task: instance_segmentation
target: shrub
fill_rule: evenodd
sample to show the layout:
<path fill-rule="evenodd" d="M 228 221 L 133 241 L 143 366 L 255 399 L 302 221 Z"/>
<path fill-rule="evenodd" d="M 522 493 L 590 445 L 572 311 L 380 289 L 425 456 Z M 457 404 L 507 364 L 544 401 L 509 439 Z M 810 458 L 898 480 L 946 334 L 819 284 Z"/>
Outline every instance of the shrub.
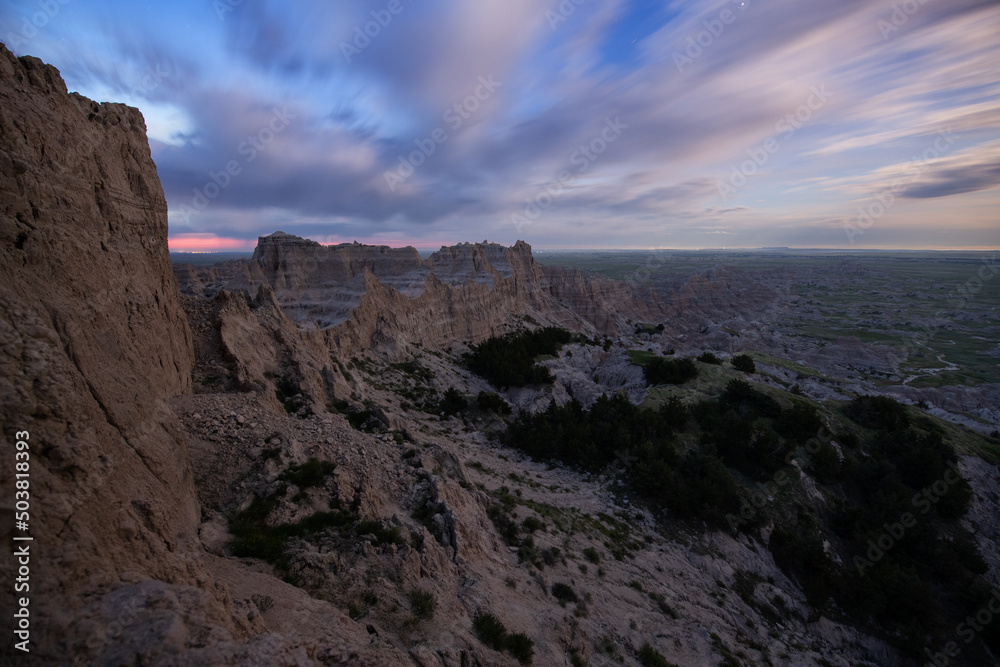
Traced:
<path fill-rule="evenodd" d="M 490 613 L 476 615 L 473 621 L 473 628 L 477 636 L 483 644 L 498 651 L 502 651 L 506 645 L 507 634 L 506 629 L 501 621 L 494 615 Z"/>
<path fill-rule="evenodd" d="M 413 589 L 410 594 L 410 600 L 412 609 L 415 617 L 421 620 L 428 620 L 432 618 L 436 609 L 436 600 L 433 593 L 417 589 Z"/>
<path fill-rule="evenodd" d="M 444 415 L 452 416 L 457 414 L 468 407 L 468 401 L 466 397 L 454 387 L 450 387 L 445 393 L 439 404 L 439 412 L 446 414 Z"/>
<path fill-rule="evenodd" d="M 274 604 L 274 600 L 270 595 L 252 594 L 251 600 L 263 614 L 272 608 Z"/>
<path fill-rule="evenodd" d="M 834 570 L 832 563 L 824 551 L 822 540 L 815 532 L 800 525 L 788 528 L 781 526 L 775 527 L 771 534 L 768 546 L 776 563 L 783 571 L 796 577 L 810 604 L 818 606 L 824 603 L 833 591 Z"/>
<path fill-rule="evenodd" d="M 522 526 L 526 532 L 531 533 L 544 528 L 544 523 L 533 515 L 523 519 Z"/>
<path fill-rule="evenodd" d="M 909 425 L 909 419 L 904 405 L 891 398 L 880 396 L 858 396 L 849 403 L 846 409 L 847 414 L 852 420 L 861 425 L 879 430 L 893 430 L 905 428 Z"/>
<path fill-rule="evenodd" d="M 704 363 L 716 365 L 721 365 L 723 360 L 710 352 L 705 352 L 697 357 L 697 360 Z"/>
<path fill-rule="evenodd" d="M 574 603 L 578 602 L 578 597 L 570 586 L 564 583 L 557 583 L 552 586 L 551 592 L 553 596 L 560 601 L 560 602 L 564 607 L 566 603 L 572 602 Z"/>
<path fill-rule="evenodd" d="M 479 407 L 486 411 L 492 411 L 502 416 L 511 414 L 511 407 L 505 399 L 497 393 L 481 391 L 478 395 L 477 400 Z"/>
<path fill-rule="evenodd" d="M 783 411 L 780 416 L 775 422 L 775 430 L 786 438 L 803 444 L 809 439 L 816 436 L 823 424 L 815 407 L 800 401 L 795 401 L 792 407 Z"/>
<path fill-rule="evenodd" d="M 756 369 L 754 361 L 748 354 L 742 354 L 732 357 L 731 362 L 734 368 L 745 373 L 751 374 L 756 372 Z"/>
<path fill-rule="evenodd" d="M 533 657 L 533 641 L 523 633 L 514 633 L 507 636 L 506 644 L 506 648 L 509 653 L 522 664 L 531 664 Z"/>
<path fill-rule="evenodd" d="M 822 442 L 818 449 L 811 457 L 812 469 L 816 477 L 820 482 L 827 483 L 833 480 L 839 476 L 841 469 L 841 461 L 838 453 L 834 447 L 828 442 Z"/>
<path fill-rule="evenodd" d="M 478 614 L 473 621 L 474 632 L 483 644 L 497 651 L 507 651 L 522 664 L 531 664 L 533 657 L 533 641 L 523 633 L 514 633 L 508 634 L 502 622 L 492 613 Z"/>
<path fill-rule="evenodd" d="M 645 667 L 678 667 L 667 660 L 647 642 L 640 648 L 639 655 L 640 663 Z"/>
<path fill-rule="evenodd" d="M 594 564 L 600 564 L 600 556 L 596 549 L 592 547 L 588 547 L 583 550 L 583 554 L 585 558 L 589 561 Z"/>
<path fill-rule="evenodd" d="M 645 378 L 648 385 L 665 384 L 681 384 L 696 377 L 698 373 L 697 368 L 690 359 L 684 358 L 675 360 L 662 357 L 653 357 L 643 368 Z"/>

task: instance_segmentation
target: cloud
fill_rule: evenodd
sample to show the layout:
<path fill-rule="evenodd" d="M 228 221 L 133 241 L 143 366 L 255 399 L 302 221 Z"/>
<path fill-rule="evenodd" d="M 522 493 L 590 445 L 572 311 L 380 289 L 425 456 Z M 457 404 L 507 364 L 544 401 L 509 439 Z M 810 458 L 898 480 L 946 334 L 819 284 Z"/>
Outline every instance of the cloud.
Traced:
<path fill-rule="evenodd" d="M 894 25 L 891 6 L 860 0 L 805 4 L 799 0 L 641 3 L 625 0 L 583 4 L 553 27 L 546 16 L 560 7 L 558 0 L 401 0 L 402 10 L 386 19 L 386 3 L 262 2 L 235 5 L 221 20 L 203 3 L 114 7 L 80 3 L 33 41 L 82 92 L 137 104 L 146 115 L 154 155 L 171 210 L 172 230 L 251 238 L 281 226 L 330 238 L 455 239 L 516 234 L 510 218 L 567 168 L 575 176 L 525 233 L 542 240 L 575 239 L 595 245 L 619 245 L 619 234 L 647 247 L 665 239 L 700 238 L 723 218 L 747 223 L 733 232 L 777 246 L 821 236 L 819 220 L 836 219 L 858 199 L 899 177 L 913 153 L 919 154 L 948 126 L 960 139 L 907 183 L 905 199 L 948 198 L 957 213 L 997 184 L 996 142 L 1000 139 L 1000 45 L 1000 7 L 988 0 L 925 3 Z M 720 209 L 717 186 L 753 150 L 777 134 L 781 147 L 750 177 L 735 199 Z M 832 93 L 830 100 L 786 136 L 777 127 L 822 84 Z M 581 171 L 573 157 L 596 140 L 610 117 L 629 126 Z M 394 188 L 386 179 L 440 128 L 447 138 Z M 475 94 L 483 76 L 501 83 L 454 127 L 446 114 Z M 264 139 L 276 112 L 289 115 L 287 124 Z M 151 87 L 142 84 L 157 69 L 170 72 Z M 255 137 L 264 144 L 251 157 L 247 146 Z M 234 161 L 239 173 L 221 176 Z"/>

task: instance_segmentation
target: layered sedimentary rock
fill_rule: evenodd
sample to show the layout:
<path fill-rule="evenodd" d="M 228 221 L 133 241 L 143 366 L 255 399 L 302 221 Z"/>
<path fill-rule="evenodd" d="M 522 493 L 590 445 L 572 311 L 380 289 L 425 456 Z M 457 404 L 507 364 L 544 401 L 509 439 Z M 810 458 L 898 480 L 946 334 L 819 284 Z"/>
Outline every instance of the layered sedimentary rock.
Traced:
<path fill-rule="evenodd" d="M 260 238 L 252 259 L 197 269 L 188 265 L 175 268 L 184 293 L 209 297 L 222 290 L 243 292 L 252 300 L 263 285 L 272 289 L 283 311 L 303 329 L 320 331 L 332 349 L 344 352 L 372 345 L 377 349 L 392 350 L 414 343 L 432 347 L 447 345 L 454 341 L 478 341 L 508 329 L 519 316 L 588 333 L 617 333 L 629 329 L 628 320 L 659 321 L 663 316 L 662 302 L 651 292 L 620 282 L 536 263 L 529 245 L 520 241 L 511 248 L 489 243 L 466 243 L 443 248 L 423 261 L 415 249 L 353 244 L 326 246 L 280 232 Z"/>
<path fill-rule="evenodd" d="M 28 432 L 30 494 L 29 529 L 14 534 L 32 536 L 30 571 L 31 656 L 37 660 L 106 655 L 121 640 L 121 604 L 132 603 L 129 619 L 167 654 L 198 638 L 226 616 L 211 587 L 197 587 L 203 575 L 195 560 L 199 511 L 181 427 L 162 399 L 190 390 L 193 351 L 167 249 L 167 209 L 139 111 L 120 104 L 99 104 L 67 91 L 57 70 L 32 57 L 16 58 L 0 45 L 0 385 L 0 435 L 7 481 L 12 479 L 16 434 Z M 203 627 L 154 628 L 139 621 L 144 603 L 157 586 L 168 599 L 184 594 L 199 599 Z M 6 482 L 0 502 L 9 513 L 15 496 Z M 9 592 L 14 568 L 2 567 L 0 585 Z M 4 523 L 4 551 L 8 552 L 10 523 Z M 5 619 L 13 598 L 3 595 Z"/>
<path fill-rule="evenodd" d="M 167 249 L 167 206 L 151 156 L 140 111 L 120 104 L 98 104 L 68 91 L 57 70 L 32 57 L 17 58 L 0 45 L 0 451 L 7 456 L 0 494 L 0 538 L 5 544 L 0 556 L 0 615 L 13 619 L 15 575 L 22 578 L 16 609 L 27 599 L 27 652 L 20 651 L 9 634 L 0 649 L 0 664 L 16 658 L 26 664 L 183 664 L 187 665 L 340 663 L 395 666 L 401 659 L 391 648 L 372 649 L 370 659 L 356 655 L 370 640 L 367 631 L 342 613 L 263 573 L 249 573 L 239 561 L 221 563 L 202 549 L 201 512 L 185 431 L 166 400 L 191 391 L 195 348 Z M 220 333 L 224 350 L 254 348 L 260 359 L 235 371 L 239 379 L 257 375 L 286 360 L 269 358 L 257 328 L 272 321 L 276 331 L 295 329 L 264 290 L 253 305 L 239 299 L 215 304 L 227 321 Z M 256 586 L 280 592 L 287 611 L 269 627 L 248 595 L 234 599 L 233 591 L 250 578 Z M 27 443 L 28 458 L 19 460 L 29 509 L 17 508 L 12 481 L 18 440 Z M 11 556 L 11 544 L 29 551 L 27 563 Z M 33 540 L 12 541 L 10 533 Z"/>
<path fill-rule="evenodd" d="M 32 565 L 36 621 L 33 647 L 66 656 L 66 642 L 90 639 L 65 633 L 78 611 L 69 603 L 144 578 L 191 582 L 195 576 L 181 555 L 195 544 L 199 513 L 178 423 L 161 400 L 189 389 L 193 359 L 191 339 L 179 301 L 166 247 L 166 205 L 146 139 L 144 121 L 138 110 L 117 104 L 97 104 L 67 91 L 56 70 L 31 57 L 18 59 L 0 48 L 0 281 L 3 402 L 0 411 L 5 451 L 13 451 L 15 431 L 30 432 L 31 533 L 38 536 L 39 557 Z"/>

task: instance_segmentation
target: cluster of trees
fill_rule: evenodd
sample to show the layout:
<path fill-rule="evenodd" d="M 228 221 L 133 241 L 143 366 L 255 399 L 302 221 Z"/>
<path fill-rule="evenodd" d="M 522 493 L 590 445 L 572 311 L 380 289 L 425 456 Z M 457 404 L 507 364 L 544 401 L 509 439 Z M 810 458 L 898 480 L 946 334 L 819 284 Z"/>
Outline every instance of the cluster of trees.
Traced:
<path fill-rule="evenodd" d="M 967 510 L 973 493 L 956 468 L 957 454 L 930 419 L 910 417 L 904 405 L 883 397 L 858 397 L 843 412 L 856 423 L 851 432 L 837 434 L 835 448 L 817 407 L 796 398 L 788 408 L 744 379 L 732 379 L 718 396 L 688 407 L 675 397 L 656 410 L 634 407 L 623 394 L 601 398 L 587 411 L 576 400 L 535 414 L 522 414 L 510 422 L 505 441 L 537 459 L 555 460 L 592 472 L 616 466 L 626 487 L 650 505 L 667 509 L 677 518 L 699 520 L 723 529 L 751 531 L 768 522 L 776 522 L 768 545 L 780 567 L 799 582 L 813 606 L 823 608 L 832 600 L 859 625 L 880 633 L 901 647 L 921 652 L 929 637 L 937 643 L 964 618 L 982 608 L 991 591 L 981 576 L 987 568 L 960 520 Z M 783 469 L 793 481 L 798 477 L 788 465 L 791 456 L 802 457 L 832 502 L 815 508 L 790 498 L 756 509 L 737 526 L 726 520 L 743 511 L 757 482 L 771 483 Z M 980 635 L 987 644 L 1000 651 L 1000 623 Z M 683 452 L 677 445 L 677 434 L 697 435 L 698 446 Z"/>
<path fill-rule="evenodd" d="M 698 371 L 696 366 L 690 358 L 672 359 L 665 357 L 653 357 L 643 368 L 646 381 L 649 386 L 660 384 L 681 384 L 698 376 Z"/>
<path fill-rule="evenodd" d="M 916 656 L 928 637 L 943 643 L 963 617 L 976 612 L 990 596 L 990 588 L 980 576 L 988 569 L 967 532 L 959 522 L 971 503 L 972 491 L 955 467 L 958 453 L 944 441 L 942 431 L 928 418 L 911 419 L 904 405 L 885 397 L 860 396 L 849 403 L 844 412 L 858 425 L 870 430 L 867 438 L 837 437 L 845 455 L 842 463 L 834 451 L 835 464 L 827 463 L 826 483 L 835 487 L 839 497 L 822 528 L 816 515 L 801 511 L 793 522 L 781 523 L 772 533 L 769 546 L 779 567 L 798 580 L 813 606 L 822 606 L 831 598 L 859 624 L 882 629 L 902 646 L 912 648 Z M 838 566 L 823 547 L 824 539 L 837 546 L 844 565 Z M 987 630 L 981 638 L 995 650 L 1000 648 L 1000 632 Z"/>
<path fill-rule="evenodd" d="M 497 388 L 517 387 L 552 383 L 554 379 L 548 369 L 535 363 L 535 359 L 541 355 L 555 355 L 564 344 L 571 342 L 574 336 L 568 331 L 558 327 L 548 327 L 532 331 L 520 331 L 500 336 L 494 336 L 473 347 L 472 352 L 465 357 L 469 370 L 486 379 Z"/>
<path fill-rule="evenodd" d="M 689 411 L 679 399 L 668 400 L 657 410 L 642 409 L 632 404 L 625 395 L 619 393 L 611 397 L 601 396 L 589 410 L 584 410 L 578 401 L 574 400 L 561 407 L 552 402 L 544 412 L 520 415 L 509 426 L 506 437 L 508 443 L 536 458 L 559 461 L 582 469 L 596 472 L 616 461 L 627 468 L 623 480 L 636 494 L 655 505 L 670 508 L 678 517 L 705 520 L 720 526 L 724 524 L 726 513 L 738 512 L 741 501 L 739 483 L 717 457 L 697 451 L 681 456 L 673 442 L 674 433 L 684 430 L 690 419 Z"/>

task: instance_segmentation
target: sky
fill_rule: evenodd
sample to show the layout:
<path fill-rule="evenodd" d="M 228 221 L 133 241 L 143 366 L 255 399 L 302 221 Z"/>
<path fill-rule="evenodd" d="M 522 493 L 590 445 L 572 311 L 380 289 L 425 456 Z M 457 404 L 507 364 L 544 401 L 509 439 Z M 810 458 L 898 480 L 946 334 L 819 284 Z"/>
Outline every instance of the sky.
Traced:
<path fill-rule="evenodd" d="M 670 0 L 366 0 L 332 1 L 176 0 L 170 3 L 68 0 L 0 1 L 0 39 L 17 55 L 34 55 L 58 68 L 70 89 L 98 101 L 127 102 L 143 111 L 152 153 L 167 198 L 171 250 L 251 250 L 258 236 L 280 230 L 326 243 L 358 242 L 433 248 L 465 241 L 529 242 L 536 248 L 754 248 L 759 247 L 969 249 L 1000 248 L 1000 3 L 996 0 Z"/>

